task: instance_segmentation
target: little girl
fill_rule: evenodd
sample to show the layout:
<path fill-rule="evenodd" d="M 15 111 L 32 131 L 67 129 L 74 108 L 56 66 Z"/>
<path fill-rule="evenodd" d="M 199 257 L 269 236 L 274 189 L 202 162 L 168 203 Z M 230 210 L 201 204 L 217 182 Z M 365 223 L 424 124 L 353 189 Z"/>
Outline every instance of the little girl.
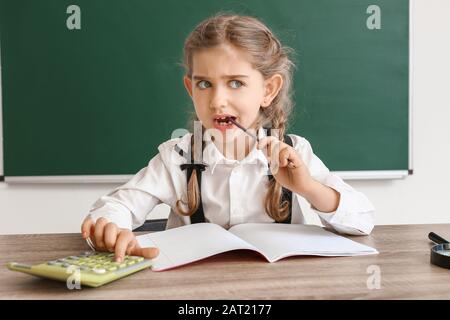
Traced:
<path fill-rule="evenodd" d="M 159 203 L 165 203 L 171 207 L 167 228 L 200 222 L 215 223 L 227 228 L 237 224 L 254 222 L 265 223 L 304 223 L 305 202 L 316 212 L 325 226 L 341 233 L 365 236 L 372 231 L 374 209 L 369 200 L 333 174 L 313 152 L 306 138 L 293 134 L 286 135 L 285 129 L 292 103 L 291 97 L 293 64 L 289 56 L 291 49 L 283 46 L 266 25 L 251 16 L 219 14 L 200 23 L 186 40 L 184 46 L 185 86 L 194 104 L 198 130 L 165 142 L 158 147 L 159 153 L 128 182 L 102 197 L 94 204 L 82 225 L 82 237 L 90 239 L 98 250 L 115 252 L 116 260 L 121 261 L 125 254 L 138 255 L 153 259 L 158 253 L 157 248 L 140 248 L 132 231 L 145 222 L 147 214 Z M 245 133 L 236 123 L 249 132 Z M 271 128 L 270 134 L 263 128 Z"/>

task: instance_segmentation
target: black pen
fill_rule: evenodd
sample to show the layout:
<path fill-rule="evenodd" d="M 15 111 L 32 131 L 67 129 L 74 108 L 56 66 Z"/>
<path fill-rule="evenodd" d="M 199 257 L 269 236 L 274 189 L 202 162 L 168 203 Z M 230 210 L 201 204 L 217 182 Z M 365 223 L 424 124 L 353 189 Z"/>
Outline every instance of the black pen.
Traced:
<path fill-rule="evenodd" d="M 257 142 L 259 142 L 259 140 L 257 136 L 250 132 L 245 128 L 235 121 L 234 118 L 230 117 L 228 117 L 228 121 L 230 121 L 234 124 L 241 129 L 250 136 Z"/>
<path fill-rule="evenodd" d="M 230 121 L 234 124 L 241 129 L 250 136 L 258 143 L 259 143 L 259 140 L 257 136 L 252 133 L 249 132 L 246 128 L 242 126 L 233 119 L 235 118 L 227 117 L 228 121 Z M 295 169 L 296 167 L 292 161 L 288 159 L 288 167 L 292 169 Z"/>

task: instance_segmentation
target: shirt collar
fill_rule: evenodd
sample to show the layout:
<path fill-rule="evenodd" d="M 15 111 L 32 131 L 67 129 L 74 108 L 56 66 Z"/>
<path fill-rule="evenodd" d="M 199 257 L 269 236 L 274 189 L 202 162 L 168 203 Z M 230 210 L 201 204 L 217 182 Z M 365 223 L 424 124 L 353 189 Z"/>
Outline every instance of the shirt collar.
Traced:
<path fill-rule="evenodd" d="M 207 130 L 204 137 L 205 141 L 205 147 L 203 151 L 203 162 L 209 166 L 212 174 L 218 164 L 231 165 L 235 166 L 241 164 L 253 164 L 258 165 L 267 169 L 268 163 L 267 159 L 262 151 L 257 149 L 255 144 L 246 157 L 240 161 L 227 158 L 220 152 L 216 146 L 211 140 L 211 133 Z M 257 133 L 258 138 L 259 140 L 266 136 L 266 131 L 262 128 L 260 128 Z"/>

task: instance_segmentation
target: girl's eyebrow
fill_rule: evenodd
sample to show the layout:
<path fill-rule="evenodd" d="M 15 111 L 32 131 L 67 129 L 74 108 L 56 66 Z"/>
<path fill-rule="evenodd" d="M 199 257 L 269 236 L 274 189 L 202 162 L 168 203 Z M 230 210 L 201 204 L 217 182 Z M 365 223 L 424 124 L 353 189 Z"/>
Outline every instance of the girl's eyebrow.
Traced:
<path fill-rule="evenodd" d="M 220 77 L 224 79 L 229 78 L 247 78 L 250 76 L 244 75 L 223 75 L 225 76 Z M 209 77 L 198 75 L 194 75 L 193 78 L 194 80 L 205 79 L 210 79 Z"/>

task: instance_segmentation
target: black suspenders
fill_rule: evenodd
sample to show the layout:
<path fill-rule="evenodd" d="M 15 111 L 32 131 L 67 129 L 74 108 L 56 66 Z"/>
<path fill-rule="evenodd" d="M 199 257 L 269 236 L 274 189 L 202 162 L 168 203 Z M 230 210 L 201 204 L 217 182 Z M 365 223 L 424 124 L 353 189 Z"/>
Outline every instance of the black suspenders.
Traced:
<path fill-rule="evenodd" d="M 188 160 L 188 163 L 180 165 L 181 171 L 186 170 L 187 185 L 194 169 L 197 174 L 197 179 L 200 193 L 199 206 L 196 212 L 191 215 L 191 223 L 198 223 L 205 222 L 204 212 L 202 203 L 201 194 L 201 181 L 202 171 L 204 171 L 207 165 L 200 163 L 194 163 L 194 154 L 192 150 L 194 135 L 191 135 L 191 142 L 189 148 L 188 153 L 185 157 L 184 151 L 179 148 L 177 144 L 175 147 L 175 151 Z M 288 201 L 289 205 L 289 214 L 287 218 L 283 221 L 277 223 L 291 223 L 292 213 L 292 193 L 289 189 L 282 188 L 282 201 Z M 288 135 L 284 135 L 284 142 L 292 147 L 293 145 L 292 139 Z M 268 176 L 269 181 L 272 181 L 274 179 L 273 174 Z M 270 129 L 265 129 L 268 131 L 267 136 L 270 136 Z M 202 151 L 203 149 L 203 139 L 202 141 Z"/>

